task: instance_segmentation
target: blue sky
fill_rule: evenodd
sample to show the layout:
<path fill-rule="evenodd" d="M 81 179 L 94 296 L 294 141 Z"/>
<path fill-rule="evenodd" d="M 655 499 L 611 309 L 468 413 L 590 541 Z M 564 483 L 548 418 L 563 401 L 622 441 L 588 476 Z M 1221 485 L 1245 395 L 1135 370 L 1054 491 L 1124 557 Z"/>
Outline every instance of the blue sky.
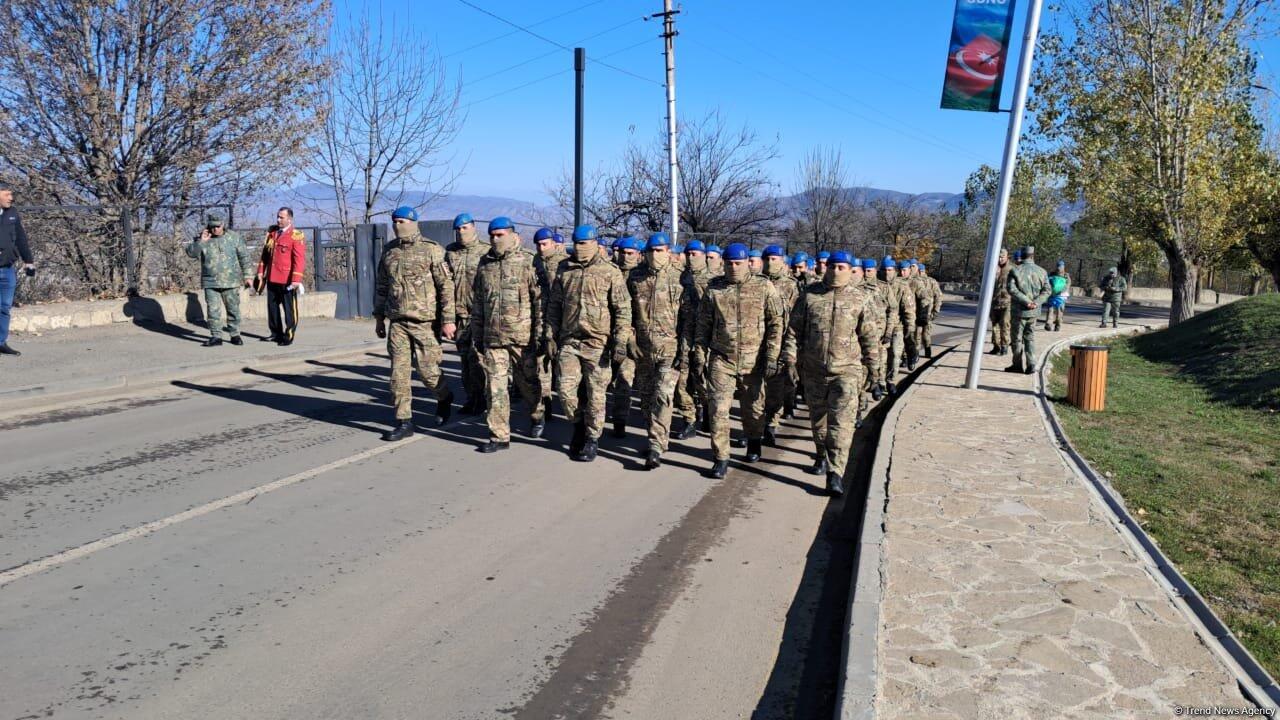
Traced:
<path fill-rule="evenodd" d="M 815 144 L 840 146 L 857 183 L 910 192 L 959 192 L 967 175 L 982 163 L 999 164 L 1008 115 L 940 110 L 939 104 L 954 2 L 946 0 L 812 2 L 748 0 L 688 0 L 677 22 L 677 115 L 696 117 L 718 108 L 732 124 L 747 123 L 763 137 L 778 138 L 782 155 L 769 170 L 785 191 L 792 192 L 797 163 Z M 454 192 L 546 201 L 544 186 L 572 164 L 574 116 L 572 54 L 511 27 L 457 0 L 368 0 L 388 19 L 409 23 L 419 36 L 432 40 L 454 72 L 461 73 L 467 118 L 455 149 L 466 164 Z M 475 4 L 566 46 L 586 46 L 587 54 L 619 69 L 589 63 L 586 82 L 587 169 L 616 157 L 632 135 L 648 141 L 662 125 L 665 114 L 661 22 L 640 18 L 661 10 L 661 0 L 546 0 L 537 4 L 512 0 L 469 0 Z M 1264 75 L 1280 69 L 1280 41 L 1265 44 Z M 1020 5 L 1013 32 L 1015 54 L 1021 45 L 1025 0 Z M 336 0 L 338 21 L 355 6 L 355 0 Z M 1007 84 L 1002 104 L 1008 106 L 1013 92 Z"/>

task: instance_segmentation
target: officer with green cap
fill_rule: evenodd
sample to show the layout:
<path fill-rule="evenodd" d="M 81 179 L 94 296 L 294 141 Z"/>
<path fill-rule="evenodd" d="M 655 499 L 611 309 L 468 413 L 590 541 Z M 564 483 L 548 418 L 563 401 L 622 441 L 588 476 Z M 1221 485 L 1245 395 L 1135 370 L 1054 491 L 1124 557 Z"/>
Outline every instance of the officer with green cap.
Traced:
<path fill-rule="evenodd" d="M 240 289 L 250 287 L 256 269 L 247 247 L 239 234 L 225 229 L 225 222 L 221 215 L 211 212 L 206 215 L 206 227 L 198 238 L 185 246 L 186 255 L 201 260 L 201 283 L 205 301 L 207 323 L 211 336 L 203 345 L 208 348 L 223 345 L 222 336 L 225 330 L 232 345 L 243 345 L 240 333 Z"/>
<path fill-rule="evenodd" d="M 1012 341 L 1013 360 L 1006 372 L 1034 373 L 1036 357 L 1034 340 L 1035 328 L 1040 306 L 1047 301 L 1051 293 L 1050 282 L 1046 271 L 1035 263 L 1034 246 L 1025 246 L 1021 252 L 1022 261 L 1009 272 L 1007 286 L 1012 302 Z"/>
<path fill-rule="evenodd" d="M 1100 280 L 1099 285 L 1102 292 L 1103 307 L 1102 318 L 1099 327 L 1105 327 L 1109 317 L 1112 323 L 1112 327 L 1118 327 L 1119 311 L 1120 305 L 1127 290 L 1127 282 L 1123 275 L 1118 274 L 1117 267 L 1110 267 L 1106 276 Z"/>

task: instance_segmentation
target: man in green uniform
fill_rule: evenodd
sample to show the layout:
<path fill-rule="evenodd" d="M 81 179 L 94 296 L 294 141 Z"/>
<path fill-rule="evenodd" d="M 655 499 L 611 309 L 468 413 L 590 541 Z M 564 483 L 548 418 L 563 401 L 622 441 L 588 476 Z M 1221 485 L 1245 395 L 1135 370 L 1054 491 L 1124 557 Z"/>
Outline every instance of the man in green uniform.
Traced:
<path fill-rule="evenodd" d="M 896 380 L 904 347 L 905 337 L 915 325 L 916 311 L 916 303 L 915 296 L 906 279 L 897 275 L 898 262 L 891 256 L 886 256 L 881 263 L 882 280 L 888 285 L 890 311 L 896 310 L 896 322 L 891 318 L 886 330 L 887 344 L 887 362 L 885 372 L 887 391 L 892 395 L 896 394 Z"/>
<path fill-rule="evenodd" d="M 879 337 L 872 350 L 877 356 L 876 369 L 868 367 L 863 384 L 856 427 L 861 427 L 863 420 L 873 401 L 878 401 L 880 397 L 874 397 L 874 391 L 877 384 L 882 390 L 885 386 L 884 372 L 886 337 L 890 321 L 890 295 L 888 286 L 877 278 L 877 262 L 872 258 L 862 259 L 862 286 L 871 298 L 874 320 Z M 898 317 L 895 307 L 892 311 L 894 321 Z"/>
<path fill-rule="evenodd" d="M 562 263 L 567 260 L 568 256 L 564 249 L 564 240 L 561 235 L 550 228 L 544 227 L 535 232 L 534 241 L 537 249 L 533 262 L 540 287 L 543 307 L 542 318 L 544 326 L 546 319 L 546 306 L 549 301 L 551 289 Z M 537 371 L 544 411 L 544 419 L 551 415 L 552 398 L 556 373 L 554 369 L 556 349 L 553 345 L 544 350 L 539 343 Z M 534 330 L 540 340 L 544 335 L 544 327 L 535 327 Z"/>
<path fill-rule="evenodd" d="M 1009 261 L 1009 253 L 1007 249 L 1001 248 L 998 259 L 998 269 L 994 287 L 989 318 L 991 323 L 992 349 L 990 355 L 1006 355 L 1009 350 L 1011 326 L 1011 298 L 1008 291 L 1008 275 L 1012 267 Z"/>
<path fill-rule="evenodd" d="M 693 287 L 682 283 L 680 273 L 671 262 L 669 238 L 663 233 L 654 233 L 649 239 L 646 248 L 646 262 L 630 272 L 627 282 L 633 310 L 632 314 L 639 357 L 636 365 L 643 410 L 648 420 L 648 451 L 644 467 L 650 470 L 658 468 L 668 447 L 674 395 L 687 359 L 697 303 Z"/>
<path fill-rule="evenodd" d="M 435 393 L 437 408 L 437 425 L 443 425 L 449 419 L 453 397 L 444 379 L 440 366 L 442 351 L 436 335 L 436 326 L 444 339 L 453 340 L 456 335 L 454 303 L 454 281 L 442 247 L 420 235 L 417 210 L 403 205 L 392 214 L 395 239 L 384 248 L 377 273 L 374 310 L 377 337 L 386 339 L 391 365 L 390 388 L 397 426 L 383 437 L 388 441 L 398 441 L 414 434 L 412 418 L 412 372 L 415 367 L 424 384 Z"/>
<path fill-rule="evenodd" d="M 566 416 L 574 423 L 574 433 L 568 450 L 576 461 L 591 462 L 597 457 L 599 438 L 605 422 L 607 389 L 610 379 L 611 364 L 625 360 L 632 332 L 630 300 L 622 274 L 601 252 L 594 226 L 584 225 L 574 229 L 574 254 L 562 267 L 552 287 L 543 342 L 557 347 L 557 365 L 559 373 L 559 393 Z"/>
<path fill-rule="evenodd" d="M 813 285 L 801 296 L 791 316 L 782 354 L 784 361 L 799 363 L 805 370 L 806 394 L 816 452 L 815 465 L 808 471 L 813 474 L 825 474 L 828 492 L 837 496 L 844 494 L 842 482 L 851 448 L 864 376 L 878 376 L 880 327 L 871 293 L 854 279 L 854 260 L 846 251 L 835 251 L 828 260 L 829 271 L 824 281 Z M 877 382 L 872 389 L 875 400 L 881 398 L 882 388 Z"/>
<path fill-rule="evenodd" d="M 609 416 L 613 425 L 612 435 L 616 438 L 625 438 L 632 402 L 632 394 L 636 384 L 637 376 L 636 359 L 639 353 L 633 336 L 626 350 L 626 357 L 620 362 L 614 363 L 609 406 Z M 641 264 L 643 243 L 635 237 L 627 236 L 616 241 L 614 259 L 625 281 L 632 271 Z"/>
<path fill-rule="evenodd" d="M 675 439 L 688 440 L 696 434 L 700 417 L 705 430 L 709 428 L 709 421 L 706 417 L 706 400 L 703 382 L 706 359 L 705 347 L 689 346 L 686 350 L 675 392 L 675 411 L 683 420 L 683 426 L 676 432 Z M 706 248 L 700 240 L 690 240 L 685 249 L 686 265 L 680 276 L 682 284 L 690 290 L 690 296 L 694 305 L 691 312 L 696 323 L 698 304 L 704 295 L 710 282 L 716 276 L 710 268 L 711 248 L 715 249 L 714 257 L 719 258 L 719 249 L 714 246 Z"/>
<path fill-rule="evenodd" d="M 797 374 L 795 364 L 783 362 L 781 371 L 767 379 L 764 415 L 764 443 L 770 446 L 776 446 L 776 430 L 789 402 L 793 400 L 796 392 Z M 778 293 L 781 303 L 784 327 L 801 292 L 800 286 L 790 274 L 783 248 L 777 245 L 770 245 L 763 249 L 764 267 L 763 276 L 771 282 Z"/>
<path fill-rule="evenodd" d="M 708 397 L 711 438 L 714 462 L 709 475 L 721 479 L 728 473 L 730 409 L 736 393 L 741 389 L 741 410 L 747 445 L 746 462 L 757 462 L 760 458 L 764 425 L 764 383 L 780 371 L 779 358 L 784 327 L 782 303 L 777 291 L 769 280 L 750 271 L 748 247 L 734 242 L 725 249 L 725 274 L 710 283 L 700 304 L 695 335 L 695 343 L 709 352 L 704 384 Z"/>
<path fill-rule="evenodd" d="M 1012 338 L 1013 362 L 1005 371 L 1032 374 L 1035 370 L 1036 355 L 1034 339 L 1036 321 L 1039 315 L 1039 308 L 1050 296 L 1050 287 L 1047 273 L 1035 263 L 1034 247 L 1026 246 L 1021 251 L 1022 261 L 1009 272 L 1007 286 L 1013 303 L 1013 329 Z"/>
<path fill-rule="evenodd" d="M 465 414 L 473 414 L 482 411 L 485 397 L 485 381 L 476 350 L 470 336 L 470 319 L 474 279 L 480 260 L 488 249 L 478 238 L 474 222 L 470 214 L 463 213 L 456 216 L 453 222 L 455 240 L 445 248 L 446 259 L 454 279 L 455 294 L 454 305 L 457 315 L 458 336 L 457 343 L 460 359 L 462 384 L 467 396 L 461 411 Z"/>
<path fill-rule="evenodd" d="M 476 272 L 472 297 L 471 340 L 483 369 L 487 385 L 487 423 L 491 439 L 478 450 L 485 454 L 507 449 L 510 441 L 510 403 L 509 384 L 512 380 L 530 408 L 531 436 L 540 438 L 544 425 L 544 409 L 536 376 L 536 350 L 542 323 L 541 293 L 531 255 L 521 248 L 521 240 L 510 218 L 498 217 L 489 222 L 490 248 L 482 258 Z"/>
<path fill-rule="evenodd" d="M 917 352 L 928 358 L 932 358 L 932 338 L 933 326 L 942 306 L 942 292 L 940 286 L 935 279 L 927 275 L 927 267 L 922 263 L 918 263 L 916 267 L 918 288 L 917 301 L 917 329 L 916 344 Z"/>
<path fill-rule="evenodd" d="M 1121 304 L 1127 291 L 1127 281 L 1124 276 L 1119 275 L 1116 267 L 1111 267 L 1099 283 L 1102 293 L 1103 308 L 1101 322 L 1099 327 L 1105 327 L 1107 320 L 1111 319 L 1112 327 L 1118 327 L 1118 322 Z"/>
<path fill-rule="evenodd" d="M 225 230 L 225 222 L 219 214 L 211 213 L 206 216 L 206 227 L 198 239 L 185 246 L 187 256 L 199 259 L 201 264 L 201 279 L 210 338 L 202 345 L 208 348 L 223 345 L 222 335 L 225 330 L 232 345 L 244 345 L 239 331 L 241 287 L 250 287 L 256 267 L 244 242 L 237 232 Z"/>
<path fill-rule="evenodd" d="M 722 275 L 724 271 L 723 263 L 722 250 L 718 245 L 712 244 L 706 246 L 705 258 L 707 269 L 712 277 L 716 277 Z"/>

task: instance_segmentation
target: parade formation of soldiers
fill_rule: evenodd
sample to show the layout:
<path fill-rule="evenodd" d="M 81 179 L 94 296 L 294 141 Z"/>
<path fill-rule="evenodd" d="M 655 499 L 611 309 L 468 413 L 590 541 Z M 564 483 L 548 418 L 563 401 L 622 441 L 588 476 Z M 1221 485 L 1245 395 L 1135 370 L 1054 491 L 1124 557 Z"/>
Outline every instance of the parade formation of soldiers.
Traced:
<path fill-rule="evenodd" d="M 529 437 L 541 437 L 551 414 L 553 391 L 573 429 L 568 454 L 578 462 L 595 460 L 604 431 L 625 438 L 636 396 L 647 439 L 645 469 L 660 468 L 671 438 L 691 439 L 700 427 L 709 434 L 712 453 L 711 478 L 726 476 L 732 446 L 731 407 L 738 402 L 745 463 L 759 462 L 763 446 L 776 444 L 776 427 L 800 399 L 808 408 L 815 450 L 812 474 L 824 476 L 829 493 L 839 495 L 855 432 L 872 403 L 896 392 L 899 353 L 910 370 L 921 357 L 932 357 L 931 327 L 941 306 L 941 291 L 919 262 L 854 258 L 845 251 L 822 252 L 814 269 L 803 252 L 790 257 L 776 244 L 756 251 L 738 242 L 721 247 L 694 240 L 678 248 L 665 233 L 616 239 L 608 248 L 593 226 L 578 226 L 567 240 L 548 227 L 534 233 L 534 251 L 526 250 L 512 220 L 499 216 L 488 223 L 489 243 L 479 241 L 471 215 L 461 214 L 454 221 L 455 242 L 444 248 L 420 234 L 416 210 L 404 206 L 393 213 L 394 240 L 385 247 L 377 272 L 375 314 L 377 336 L 387 338 L 396 424 L 384 437 L 395 442 L 413 434 L 411 375 L 414 368 L 436 397 L 436 423 L 449 420 L 453 398 L 441 373 L 441 338 L 459 344 L 466 413 L 484 412 L 490 439 L 477 450 L 489 454 L 510 448 L 512 387 L 525 402 Z"/>

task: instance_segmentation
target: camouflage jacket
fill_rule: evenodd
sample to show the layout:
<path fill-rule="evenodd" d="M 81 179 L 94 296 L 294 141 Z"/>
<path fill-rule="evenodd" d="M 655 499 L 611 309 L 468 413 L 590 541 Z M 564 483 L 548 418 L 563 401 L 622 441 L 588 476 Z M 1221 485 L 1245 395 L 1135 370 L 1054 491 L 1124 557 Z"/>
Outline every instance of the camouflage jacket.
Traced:
<path fill-rule="evenodd" d="M 1012 269 L 1009 273 L 1006 286 L 1013 301 L 1012 312 L 1014 318 L 1034 318 L 1038 316 L 1040 307 L 1050 297 L 1050 288 L 1047 273 L 1032 260 L 1027 260 Z M 1028 309 L 1027 304 L 1033 306 Z"/>
<path fill-rule="evenodd" d="M 932 298 L 931 317 L 935 317 L 940 313 L 943 302 L 943 293 L 937 280 L 932 277 L 925 276 L 930 286 L 932 294 Z"/>
<path fill-rule="evenodd" d="M 201 287 L 221 289 L 239 287 L 246 280 L 254 278 L 255 266 L 248 249 L 240 235 L 234 231 L 227 230 L 220 236 L 214 236 L 206 240 L 189 243 L 185 247 L 185 251 L 188 256 L 199 259 L 201 264 Z"/>
<path fill-rule="evenodd" d="M 477 240 L 465 245 L 455 241 L 449 244 L 445 250 L 445 257 L 454 279 L 454 307 L 458 319 L 467 319 L 471 314 L 474 280 L 481 258 L 488 253 L 490 246 Z"/>
<path fill-rule="evenodd" d="M 547 307 L 547 337 L 562 346 L 572 340 L 591 348 L 602 348 L 611 341 L 614 346 L 627 346 L 632 333 L 631 303 L 621 271 L 600 252 L 585 264 L 572 257 L 560 264 Z"/>
<path fill-rule="evenodd" d="M 862 286 L 872 300 L 875 322 L 878 332 L 878 338 L 883 339 L 889 330 L 891 321 L 896 319 L 896 314 L 891 319 L 890 297 L 887 285 L 878 279 L 872 272 L 865 277 Z"/>
<path fill-rule="evenodd" d="M 865 366 L 874 378 L 879 376 L 879 352 L 880 332 L 873 295 L 864 286 L 851 284 L 836 289 L 821 283 L 810 287 L 797 303 L 789 324 L 783 354 L 788 361 L 796 361 L 803 367 L 819 373 L 838 374 Z"/>
<path fill-rule="evenodd" d="M 696 319 L 696 301 L 693 288 L 682 283 L 680 273 L 671 263 L 660 269 L 655 269 L 646 263 L 632 270 L 626 283 L 631 296 L 633 325 L 639 350 L 651 359 L 668 359 L 687 352 Z"/>
<path fill-rule="evenodd" d="M 483 256 L 476 271 L 471 299 L 471 335 L 473 344 L 479 348 L 502 347 L 525 347 L 539 339 L 542 325 L 542 306 L 541 291 L 531 256 L 519 248 L 515 248 L 498 257 L 492 249 Z"/>
<path fill-rule="evenodd" d="M 892 330 L 907 329 L 915 326 L 917 313 L 916 300 L 913 290 L 906 279 L 897 277 L 887 283 L 889 295 L 889 306 L 897 308 L 897 323 L 893 325 Z"/>
<path fill-rule="evenodd" d="M 789 315 L 801 292 L 801 287 L 798 282 L 785 271 L 776 275 L 771 275 L 766 272 L 762 275 L 772 282 L 779 294 L 784 312 L 784 323 Z"/>
<path fill-rule="evenodd" d="M 910 279 L 911 287 L 916 300 L 916 324 L 920 326 L 928 325 L 936 312 L 935 307 L 940 308 L 940 290 L 935 292 L 935 284 L 930 277 L 917 275 Z"/>
<path fill-rule="evenodd" d="M 722 357 L 735 365 L 739 373 L 746 374 L 763 371 L 767 365 L 777 362 L 780 354 L 784 327 L 784 310 L 777 290 L 768 279 L 760 275 L 751 275 L 739 283 L 734 283 L 724 276 L 717 277 L 711 281 L 699 305 L 695 335 L 695 344 Z"/>
<path fill-rule="evenodd" d="M 1102 299 L 1106 302 L 1118 303 L 1123 301 L 1123 297 L 1128 288 L 1127 281 L 1124 276 L 1117 274 L 1116 277 L 1105 276 L 1100 280 L 1099 284 L 1102 294 Z"/>
<path fill-rule="evenodd" d="M 455 323 L 454 282 L 443 250 L 438 244 L 419 235 L 394 240 L 385 246 L 379 265 L 375 290 L 374 317 L 392 320 L 438 321 L 441 325 Z"/>
<path fill-rule="evenodd" d="M 1014 265 L 1007 263 L 1003 266 L 997 266 L 998 272 L 993 290 L 992 306 L 997 309 L 1002 309 L 1009 308 L 1011 304 L 1011 298 L 1007 286 L 1009 273 Z"/>

